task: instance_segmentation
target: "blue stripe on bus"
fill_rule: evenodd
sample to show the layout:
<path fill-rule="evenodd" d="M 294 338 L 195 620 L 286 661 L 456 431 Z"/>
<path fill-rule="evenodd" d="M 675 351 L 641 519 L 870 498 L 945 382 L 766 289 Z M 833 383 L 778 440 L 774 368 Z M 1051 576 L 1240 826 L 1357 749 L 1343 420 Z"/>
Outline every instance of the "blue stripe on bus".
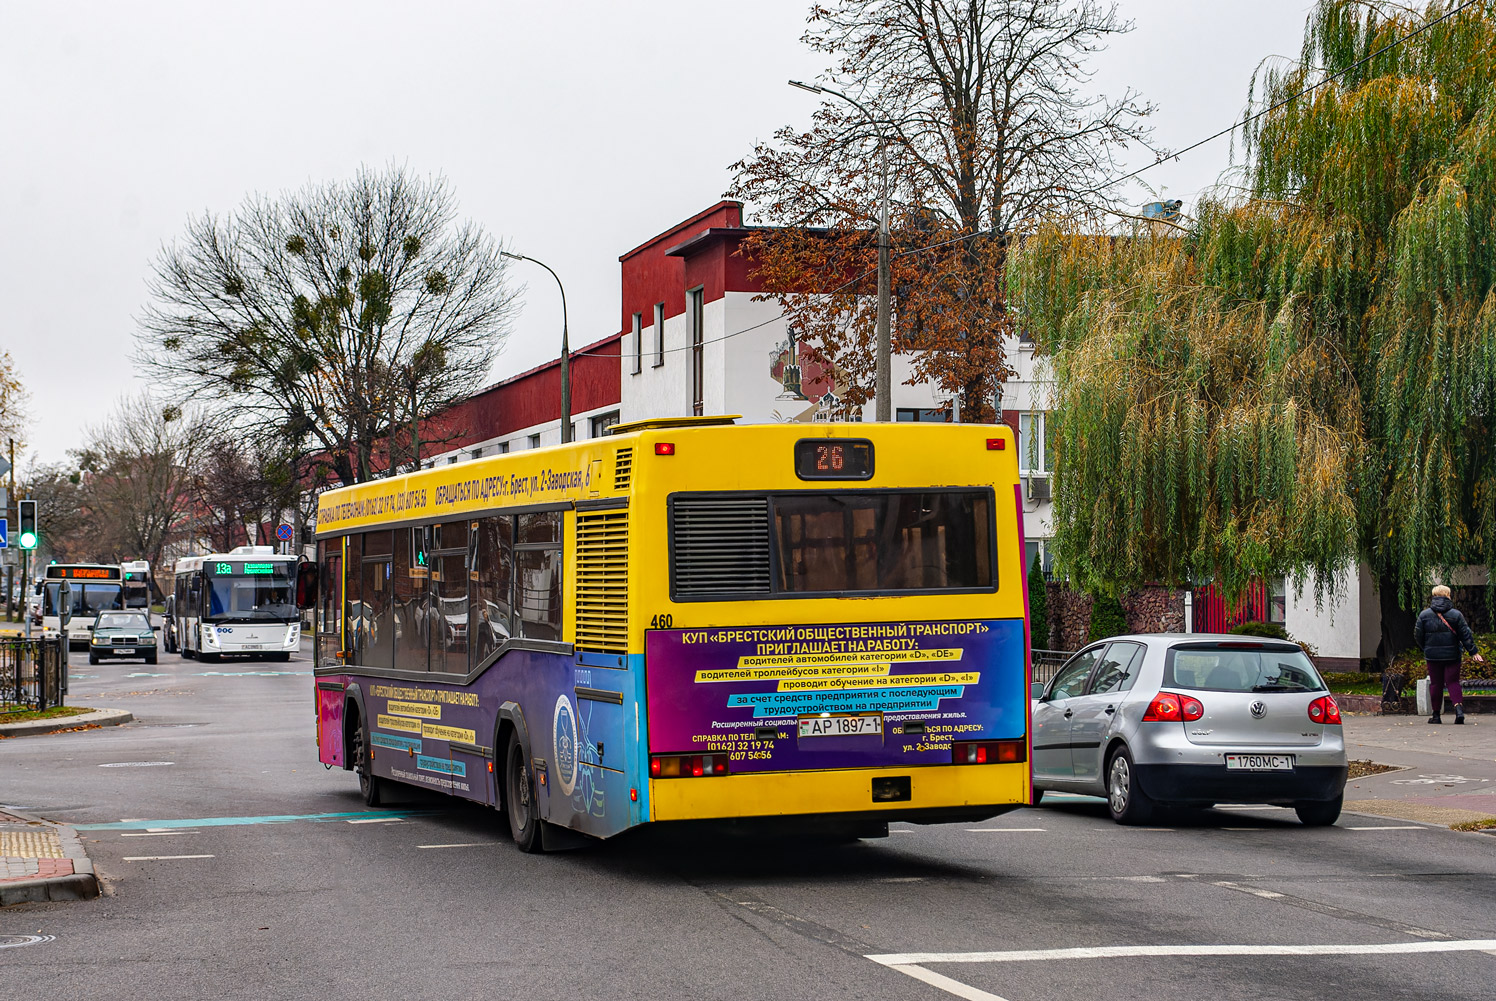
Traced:
<path fill-rule="evenodd" d="M 417 755 L 417 769 L 462 777 L 466 777 L 466 765 L 462 762 L 452 761 L 448 759 L 424 755 Z"/>
<path fill-rule="evenodd" d="M 421 738 L 413 738 L 394 736 L 382 733 L 376 732 L 371 735 L 371 743 L 376 746 L 405 751 L 421 752 L 423 746 Z"/>

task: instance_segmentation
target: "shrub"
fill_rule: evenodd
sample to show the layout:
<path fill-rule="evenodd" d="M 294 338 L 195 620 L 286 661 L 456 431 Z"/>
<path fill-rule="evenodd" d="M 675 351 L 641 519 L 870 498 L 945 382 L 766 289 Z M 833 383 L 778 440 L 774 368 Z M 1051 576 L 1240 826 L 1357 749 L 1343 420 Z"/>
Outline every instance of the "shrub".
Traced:
<path fill-rule="evenodd" d="M 1030 628 L 1030 648 L 1047 649 L 1050 643 L 1049 625 L 1047 611 L 1047 588 L 1045 578 L 1042 570 L 1040 556 L 1036 555 L 1028 575 Z"/>
<path fill-rule="evenodd" d="M 1128 629 L 1125 612 L 1116 596 L 1102 594 L 1093 596 L 1091 611 L 1088 643 L 1109 637 L 1127 633 Z"/>
<path fill-rule="evenodd" d="M 1250 621 L 1241 623 L 1228 631 L 1233 634 L 1246 635 L 1288 641 L 1289 637 L 1285 627 L 1279 623 Z"/>

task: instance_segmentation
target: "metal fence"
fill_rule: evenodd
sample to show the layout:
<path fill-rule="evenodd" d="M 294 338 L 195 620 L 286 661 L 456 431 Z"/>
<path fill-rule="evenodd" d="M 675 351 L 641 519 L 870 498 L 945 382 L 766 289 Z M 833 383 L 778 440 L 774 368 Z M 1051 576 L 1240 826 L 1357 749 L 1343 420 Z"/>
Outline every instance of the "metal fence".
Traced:
<path fill-rule="evenodd" d="M 67 673 L 63 654 L 65 639 L 40 639 L 0 638 L 0 711 L 10 707 L 20 707 L 40 711 L 62 705 L 67 691 Z"/>
<path fill-rule="evenodd" d="M 1033 681 L 1047 684 L 1062 665 L 1074 655 L 1074 651 L 1060 651 L 1035 649 L 1030 651 L 1030 655 Z"/>

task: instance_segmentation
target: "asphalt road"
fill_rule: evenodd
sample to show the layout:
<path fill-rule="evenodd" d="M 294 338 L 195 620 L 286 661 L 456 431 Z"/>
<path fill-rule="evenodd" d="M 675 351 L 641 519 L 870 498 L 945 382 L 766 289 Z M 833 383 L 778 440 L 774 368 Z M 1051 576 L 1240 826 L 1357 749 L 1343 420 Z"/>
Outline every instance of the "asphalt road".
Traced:
<path fill-rule="evenodd" d="M 1349 814 L 1334 829 L 1302 829 L 1287 810 L 1237 809 L 1172 819 L 1166 829 L 1122 829 L 1108 822 L 1100 801 L 1075 799 L 977 824 L 927 829 L 898 824 L 889 838 L 840 847 L 688 840 L 646 830 L 582 851 L 541 857 L 519 854 L 497 815 L 422 793 L 380 812 L 364 809 L 351 775 L 316 763 L 309 663 L 207 665 L 165 657 L 161 665 L 75 665 L 71 703 L 131 709 L 140 721 L 122 727 L 0 741 L 0 802 L 79 826 L 107 888 L 99 900 L 0 909 L 0 947 L 8 934 L 54 936 L 36 945 L 0 949 L 0 979 L 6 998 L 299 998 L 892 999 L 1183 999 L 1461 998 L 1484 995 L 1496 973 L 1496 837 Z"/>

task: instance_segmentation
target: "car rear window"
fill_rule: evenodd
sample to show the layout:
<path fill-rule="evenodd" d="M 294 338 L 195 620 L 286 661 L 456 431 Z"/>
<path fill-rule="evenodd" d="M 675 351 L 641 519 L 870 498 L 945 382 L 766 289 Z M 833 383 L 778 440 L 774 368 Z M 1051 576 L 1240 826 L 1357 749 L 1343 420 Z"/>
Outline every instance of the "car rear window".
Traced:
<path fill-rule="evenodd" d="M 1167 659 L 1164 687 L 1199 690 L 1240 692 L 1296 692 L 1325 690 L 1325 685 L 1307 655 L 1298 646 L 1224 642 L 1180 645 L 1172 648 Z"/>

